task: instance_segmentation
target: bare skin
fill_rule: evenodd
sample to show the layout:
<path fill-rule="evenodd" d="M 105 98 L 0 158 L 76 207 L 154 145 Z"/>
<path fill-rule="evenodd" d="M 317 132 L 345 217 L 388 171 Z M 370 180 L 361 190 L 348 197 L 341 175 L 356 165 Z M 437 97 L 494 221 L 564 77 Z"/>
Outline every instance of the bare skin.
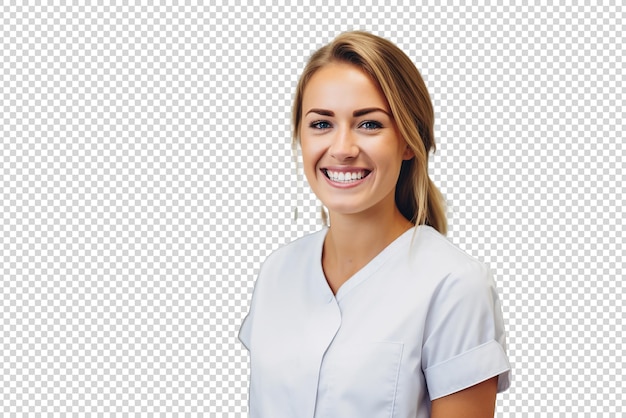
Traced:
<path fill-rule="evenodd" d="M 364 266 L 401 234 L 413 226 L 399 211 L 395 203 L 395 189 L 402 161 L 413 157 L 413 153 L 399 134 L 386 99 L 368 76 L 351 65 L 343 64 L 332 64 L 320 70 L 313 76 L 305 90 L 303 101 L 304 115 L 301 133 L 301 141 L 305 172 L 310 185 L 329 210 L 331 226 L 324 241 L 322 264 L 329 285 L 335 294 L 343 283 Z M 368 173 L 365 180 L 354 187 L 331 181 L 326 174 L 326 170 Z"/>
<path fill-rule="evenodd" d="M 432 401 L 431 418 L 448 418 L 452 417 L 475 418 L 493 418 L 495 411 L 495 403 L 497 391 L 497 377 L 495 377 L 463 390 L 452 394 Z"/>
<path fill-rule="evenodd" d="M 414 225 L 407 220 L 395 208 L 395 216 L 380 216 L 376 213 L 367 213 L 355 220 L 355 216 L 342 216 L 338 214 L 331 214 L 332 227 L 328 231 L 323 247 L 322 266 L 330 287 L 335 295 L 343 283 L 344 283 L 398 237 Z"/>

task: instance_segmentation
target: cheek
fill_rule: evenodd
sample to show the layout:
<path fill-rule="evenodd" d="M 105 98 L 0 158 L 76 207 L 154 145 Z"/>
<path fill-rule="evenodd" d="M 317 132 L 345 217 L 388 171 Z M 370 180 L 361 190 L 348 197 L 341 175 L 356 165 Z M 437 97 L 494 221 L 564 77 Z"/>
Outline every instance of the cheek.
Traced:
<path fill-rule="evenodd" d="M 306 179 L 310 186 L 314 188 L 316 177 L 317 163 L 319 159 L 316 157 L 316 153 L 309 147 L 301 146 L 302 154 L 303 171 Z"/>
<path fill-rule="evenodd" d="M 305 171 L 310 170 L 314 170 L 317 163 L 323 154 L 323 148 L 318 145 L 317 147 L 314 141 L 307 140 L 303 139 L 301 142 L 301 146 L 303 162 L 304 167 Z"/>

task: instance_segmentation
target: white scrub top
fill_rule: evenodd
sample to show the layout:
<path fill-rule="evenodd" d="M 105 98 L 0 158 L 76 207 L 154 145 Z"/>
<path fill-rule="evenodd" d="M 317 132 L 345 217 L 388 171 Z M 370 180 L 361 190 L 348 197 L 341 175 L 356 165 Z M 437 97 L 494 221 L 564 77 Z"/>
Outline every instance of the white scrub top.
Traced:
<path fill-rule="evenodd" d="M 420 226 L 406 231 L 340 287 L 336 295 L 332 293 L 323 273 L 321 260 L 326 228 L 288 244 L 269 256 L 262 267 L 254 289 L 250 310 L 240 329 L 239 338 L 250 353 L 249 417 L 254 418 L 339 418 L 365 417 L 372 418 L 424 418 L 430 415 L 431 400 L 462 390 L 498 375 L 498 392 L 509 387 L 510 367 L 505 351 L 505 338 L 501 308 L 495 285 L 488 269 L 452 244 L 430 226 Z"/>

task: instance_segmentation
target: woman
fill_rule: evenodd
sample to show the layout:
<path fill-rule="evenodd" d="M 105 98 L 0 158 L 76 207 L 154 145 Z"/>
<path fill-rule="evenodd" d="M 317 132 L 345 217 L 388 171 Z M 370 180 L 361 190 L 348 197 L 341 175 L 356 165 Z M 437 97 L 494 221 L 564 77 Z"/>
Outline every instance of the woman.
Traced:
<path fill-rule="evenodd" d="M 486 267 L 452 245 L 445 237 L 446 223 L 442 198 L 429 178 L 427 169 L 428 153 L 434 148 L 432 104 L 421 76 L 408 57 L 389 41 L 364 32 L 346 32 L 312 55 L 300 79 L 293 108 L 294 141 L 301 146 L 305 176 L 313 190 L 328 210 L 331 225 L 278 249 L 265 261 L 256 283 L 249 313 L 241 326 L 240 339 L 250 353 L 251 377 L 249 403 L 251 417 L 329 417 L 338 418 L 363 417 L 493 417 L 496 393 L 508 388 L 510 367 L 506 356 L 501 309 L 493 281 Z"/>

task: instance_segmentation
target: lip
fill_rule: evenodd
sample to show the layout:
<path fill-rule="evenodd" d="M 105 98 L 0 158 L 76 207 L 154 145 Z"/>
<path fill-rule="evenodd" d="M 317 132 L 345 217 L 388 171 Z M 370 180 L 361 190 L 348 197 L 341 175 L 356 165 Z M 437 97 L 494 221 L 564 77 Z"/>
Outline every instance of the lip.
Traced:
<path fill-rule="evenodd" d="M 348 189 L 356 187 L 360 185 L 365 182 L 369 178 L 372 171 L 368 169 L 357 167 L 324 167 L 319 170 L 321 175 L 326 181 L 329 185 L 335 188 L 342 189 Z M 336 182 L 332 180 L 326 175 L 325 170 L 328 170 L 336 172 L 350 173 L 364 171 L 368 173 L 361 179 L 348 182 Z"/>

